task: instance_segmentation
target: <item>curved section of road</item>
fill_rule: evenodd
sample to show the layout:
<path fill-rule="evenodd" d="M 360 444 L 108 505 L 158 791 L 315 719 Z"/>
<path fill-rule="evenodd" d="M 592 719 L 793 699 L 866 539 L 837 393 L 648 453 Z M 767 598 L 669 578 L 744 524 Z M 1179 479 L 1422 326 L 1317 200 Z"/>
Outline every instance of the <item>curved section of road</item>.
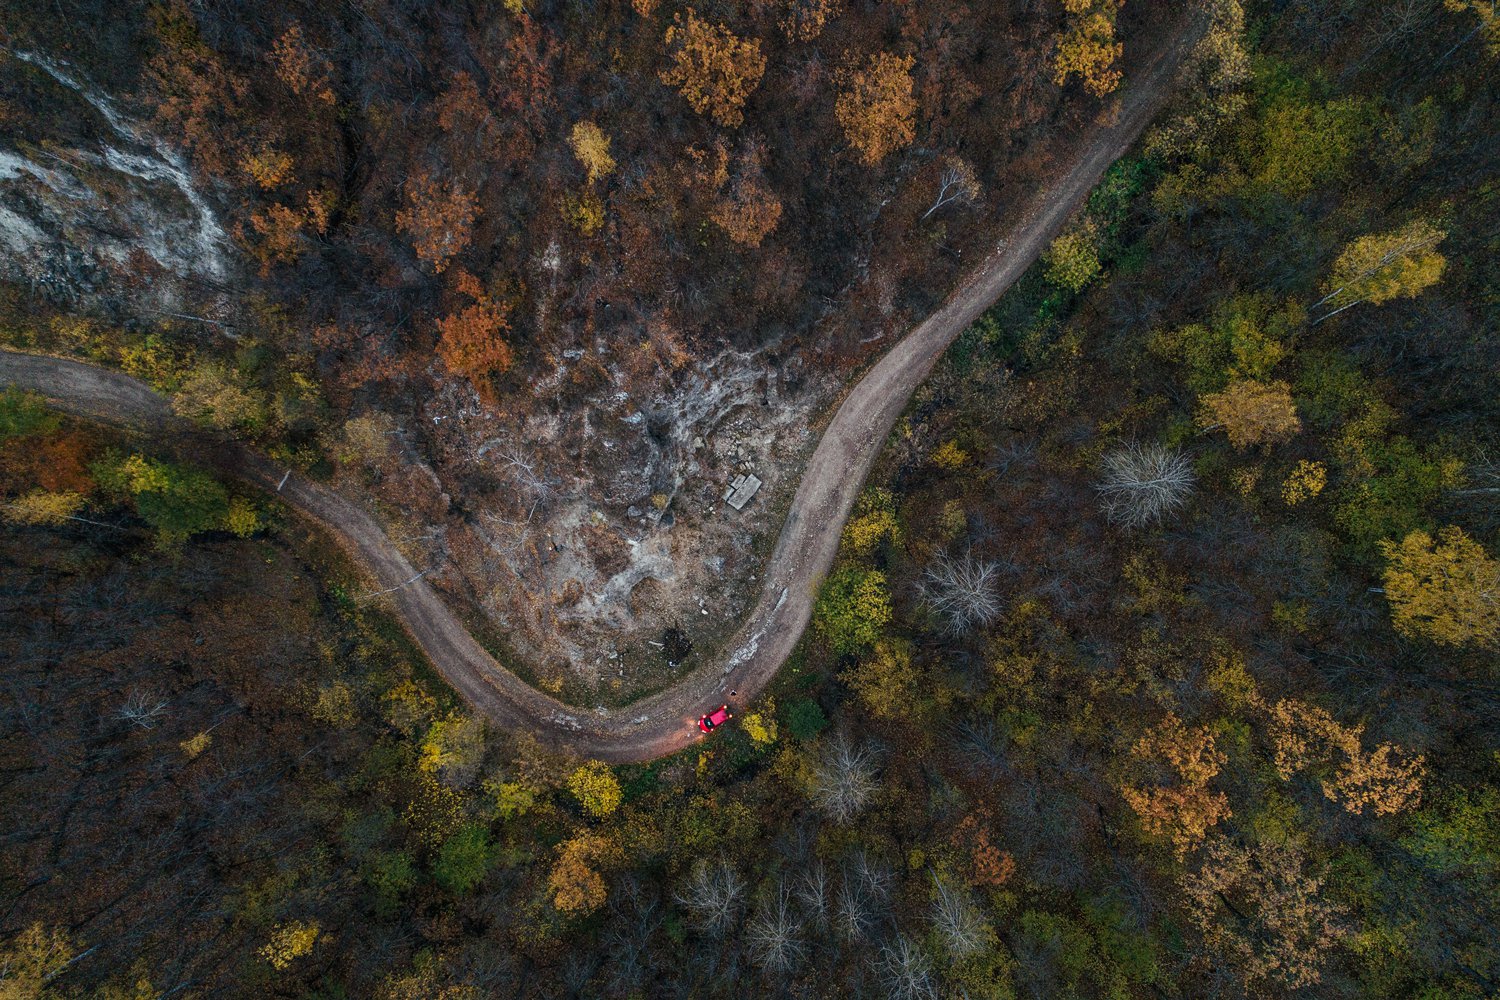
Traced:
<path fill-rule="evenodd" d="M 810 620 L 817 587 L 832 565 L 845 521 L 885 440 L 908 399 L 955 337 L 1001 296 L 1051 242 L 1114 161 L 1124 153 L 1165 101 L 1176 71 L 1200 34 L 1194 25 L 1161 51 L 1117 102 L 1112 123 L 1098 127 L 1081 156 L 1055 185 L 1036 195 L 1005 241 L 942 307 L 904 337 L 846 396 L 810 459 L 763 577 L 764 587 L 726 662 L 701 668 L 672 687 L 617 711 L 593 712 L 560 703 L 519 679 L 490 657 L 367 513 L 328 488 L 272 463 L 269 459 L 237 443 L 215 444 L 214 465 L 277 496 L 330 532 L 389 596 L 398 618 L 441 675 L 473 706 L 500 727 L 527 730 L 548 747 L 614 763 L 649 760 L 680 750 L 699 739 L 695 718 L 737 689 L 741 703 L 763 690 L 787 658 Z M 167 401 L 143 383 L 122 374 L 70 360 L 0 351 L 0 383 L 34 389 L 68 412 L 155 433 L 197 433 L 172 415 Z"/>

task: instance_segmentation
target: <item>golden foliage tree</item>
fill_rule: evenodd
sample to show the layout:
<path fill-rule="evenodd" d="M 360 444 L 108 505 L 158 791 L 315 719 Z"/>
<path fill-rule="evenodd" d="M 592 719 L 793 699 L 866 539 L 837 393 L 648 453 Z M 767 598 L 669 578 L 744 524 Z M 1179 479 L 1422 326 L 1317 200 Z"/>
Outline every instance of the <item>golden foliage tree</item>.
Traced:
<path fill-rule="evenodd" d="M 583 833 L 556 847 L 558 856 L 548 877 L 548 885 L 556 909 L 570 916 L 582 916 L 594 912 L 607 900 L 607 887 L 595 864 L 610 857 L 614 850 L 614 845 L 604 838 L 590 833 Z"/>
<path fill-rule="evenodd" d="M 308 42 L 300 25 L 294 23 L 278 39 L 269 53 L 276 78 L 296 95 L 309 97 L 326 104 L 334 104 L 336 99 L 331 83 L 332 67 L 328 60 Z"/>
<path fill-rule="evenodd" d="M 728 183 L 727 189 L 721 189 L 712 206 L 710 217 L 733 241 L 743 246 L 758 247 L 766 236 L 776 228 L 782 213 L 782 204 L 765 179 L 761 165 L 762 152 L 759 144 L 751 144 L 747 152 L 741 156 L 734 179 Z M 727 178 L 725 171 L 720 171 L 720 187 Z"/>
<path fill-rule="evenodd" d="M 1208 782 L 1218 774 L 1227 757 L 1216 749 L 1212 731 L 1207 727 L 1187 728 L 1175 714 L 1169 713 L 1160 724 L 1140 738 L 1129 752 L 1133 770 L 1166 775 L 1166 783 L 1129 784 L 1122 788 L 1122 796 L 1136 813 L 1143 829 L 1148 835 L 1169 840 L 1179 860 L 1201 844 L 1211 828 L 1231 814 L 1226 795 L 1208 789 Z"/>
<path fill-rule="evenodd" d="M 909 644 L 896 640 L 885 640 L 876 644 L 874 652 L 840 674 L 840 680 L 852 689 L 869 712 L 877 718 L 898 719 L 910 714 L 917 699 L 919 673 L 913 662 Z"/>
<path fill-rule="evenodd" d="M 5 504 L 3 510 L 3 520 L 16 525 L 58 526 L 73 518 L 83 506 L 85 499 L 82 494 L 70 491 L 54 492 L 39 489 L 32 491 Z"/>
<path fill-rule="evenodd" d="M 584 121 L 574 125 L 570 134 L 570 144 L 576 157 L 586 170 L 589 181 L 593 183 L 608 175 L 615 169 L 616 163 L 610 152 L 611 139 L 596 123 Z"/>
<path fill-rule="evenodd" d="M 292 921 L 276 927 L 267 943 L 260 949 L 260 955 L 277 970 L 283 970 L 289 967 L 293 961 L 310 953 L 322 930 L 317 922 Z"/>
<path fill-rule="evenodd" d="M 513 351 L 501 335 L 508 330 L 508 310 L 503 303 L 488 295 L 475 277 L 467 271 L 459 270 L 457 290 L 474 300 L 462 309 L 438 321 L 439 335 L 438 354 L 448 368 L 483 388 L 489 376 L 503 372 L 510 367 L 514 360 Z"/>
<path fill-rule="evenodd" d="M 910 143 L 913 139 L 916 104 L 910 70 L 914 64 L 913 58 L 882 52 L 873 54 L 862 64 L 851 67 L 841 74 L 842 86 L 835 105 L 835 115 L 849 141 L 866 165 L 874 166 L 892 152 Z"/>
<path fill-rule="evenodd" d="M 441 179 L 424 170 L 406 183 L 406 206 L 396 214 L 397 228 L 411 237 L 417 256 L 437 273 L 441 273 L 453 258 L 467 247 L 472 235 L 472 227 L 478 213 L 478 202 L 474 195 L 453 178 Z"/>
<path fill-rule="evenodd" d="M 758 85 L 765 68 L 765 60 L 758 41 L 741 39 L 722 24 L 716 25 L 697 17 L 695 9 L 688 7 L 685 15 L 678 13 L 666 31 L 665 40 L 671 63 L 660 75 L 663 82 L 677 89 L 697 113 L 708 115 L 719 124 L 728 127 L 738 126 L 743 120 L 742 106 Z"/>
<path fill-rule="evenodd" d="M 819 35 L 828 21 L 839 13 L 842 0 L 778 0 L 778 26 L 791 41 L 811 41 Z"/>
<path fill-rule="evenodd" d="M 1395 231 L 1361 237 L 1348 244 L 1337 259 L 1324 287 L 1327 295 L 1315 305 L 1334 308 L 1324 319 L 1362 302 L 1380 304 L 1398 298 L 1413 297 L 1440 281 L 1446 266 L 1446 259 L 1435 248 L 1447 235 L 1421 218 Z"/>
<path fill-rule="evenodd" d="M 1233 448 L 1241 451 L 1256 445 L 1267 445 L 1287 441 L 1301 430 L 1301 424 L 1288 384 L 1282 381 L 1264 382 L 1252 379 L 1242 379 L 1231 383 L 1224 391 L 1204 396 L 1198 422 L 1205 430 L 1223 427 Z"/>
<path fill-rule="evenodd" d="M 1122 74 L 1116 64 L 1123 51 L 1115 33 L 1117 15 L 1124 0 L 1061 0 L 1068 16 L 1054 58 L 1054 82 L 1061 86 L 1072 76 L 1078 76 L 1088 91 L 1096 97 L 1106 96 L 1118 87 Z"/>
<path fill-rule="evenodd" d="M 1397 632 L 1450 646 L 1473 645 L 1492 649 L 1500 646 L 1500 561 L 1490 557 L 1483 547 L 1455 526 L 1440 529 L 1436 539 L 1423 530 L 1413 531 L 1399 542 L 1387 541 L 1380 545 L 1387 562 L 1384 574 L 1384 588 Z"/>

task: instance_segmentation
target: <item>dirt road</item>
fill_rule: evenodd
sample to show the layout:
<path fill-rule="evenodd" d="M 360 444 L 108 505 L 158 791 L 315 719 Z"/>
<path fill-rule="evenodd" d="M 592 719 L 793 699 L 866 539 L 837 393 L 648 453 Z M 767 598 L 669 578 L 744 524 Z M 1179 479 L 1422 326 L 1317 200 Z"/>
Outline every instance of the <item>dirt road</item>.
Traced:
<path fill-rule="evenodd" d="M 746 703 L 768 684 L 792 650 L 810 620 L 816 589 L 833 563 L 843 525 L 880 450 L 909 397 L 953 339 L 1004 293 L 1056 236 L 1110 166 L 1128 148 L 1165 101 L 1177 69 L 1200 33 L 1195 29 L 1181 34 L 1119 95 L 1112 124 L 1097 127 L 1066 174 L 1034 198 L 1006 238 L 945 305 L 910 332 L 849 392 L 809 460 L 764 575 L 764 587 L 726 662 L 702 667 L 672 687 L 617 711 L 595 712 L 564 705 L 531 687 L 499 664 L 480 646 L 368 514 L 335 493 L 238 444 L 218 447 L 213 461 L 223 470 L 273 493 L 331 533 L 389 596 L 394 612 L 437 669 L 466 700 L 500 727 L 529 729 L 544 745 L 609 762 L 645 761 L 682 749 L 700 738 L 694 722 L 704 710 L 730 700 Z M 0 352 L 0 383 L 32 388 L 75 414 L 161 433 L 193 432 L 173 418 L 165 400 L 146 385 L 121 374 L 63 359 Z"/>

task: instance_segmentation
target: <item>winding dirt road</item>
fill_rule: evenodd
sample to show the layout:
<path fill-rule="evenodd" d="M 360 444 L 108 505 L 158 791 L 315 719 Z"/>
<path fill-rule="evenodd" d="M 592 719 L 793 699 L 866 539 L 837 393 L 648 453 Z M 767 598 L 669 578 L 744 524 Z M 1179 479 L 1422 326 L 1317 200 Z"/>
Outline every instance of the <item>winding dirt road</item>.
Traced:
<path fill-rule="evenodd" d="M 528 730 L 548 747 L 614 763 L 650 760 L 697 742 L 696 717 L 737 689 L 740 704 L 750 700 L 771 681 L 809 623 L 817 587 L 833 563 L 844 523 L 889 432 L 913 392 L 955 337 L 1001 296 L 1051 242 L 1113 162 L 1125 152 L 1166 100 L 1177 70 L 1200 35 L 1195 21 L 1156 56 L 1118 97 L 1112 123 L 1095 127 L 1079 158 L 1056 184 L 1038 193 L 1005 240 L 943 306 L 904 337 L 847 395 L 809 460 L 764 575 L 764 588 L 725 663 L 702 667 L 668 689 L 613 712 L 595 712 L 562 704 L 535 689 L 494 661 L 365 511 L 331 491 L 238 444 L 215 445 L 214 465 L 275 495 L 330 532 L 388 596 L 396 615 L 442 676 L 472 705 L 499 727 Z M 0 351 L 0 383 L 34 389 L 68 412 L 157 434 L 195 433 L 171 414 L 167 401 L 143 383 L 119 373 L 68 360 Z"/>

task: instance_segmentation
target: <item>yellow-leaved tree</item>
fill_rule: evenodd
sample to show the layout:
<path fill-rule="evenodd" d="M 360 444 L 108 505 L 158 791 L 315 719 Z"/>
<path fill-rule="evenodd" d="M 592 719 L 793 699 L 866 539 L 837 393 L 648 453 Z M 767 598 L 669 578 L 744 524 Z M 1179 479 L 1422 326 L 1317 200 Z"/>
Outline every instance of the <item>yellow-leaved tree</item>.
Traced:
<path fill-rule="evenodd" d="M 1121 795 L 1136 813 L 1142 829 L 1148 836 L 1168 840 L 1179 860 L 1202 844 L 1209 830 L 1231 814 L 1225 793 L 1208 790 L 1208 782 L 1218 774 L 1227 757 L 1216 749 L 1213 733 L 1208 727 L 1188 728 L 1175 714 L 1169 713 L 1160 724 L 1141 737 L 1130 750 L 1130 768 L 1142 779 L 1122 786 Z"/>
<path fill-rule="evenodd" d="M 1325 306 L 1332 309 L 1316 323 L 1363 302 L 1379 304 L 1398 298 L 1413 297 L 1440 281 L 1447 261 L 1435 248 L 1447 235 L 1421 218 L 1393 231 L 1363 236 L 1348 244 L 1337 259 L 1329 277 L 1324 283 L 1325 296 L 1313 308 Z"/>
<path fill-rule="evenodd" d="M 611 173 L 616 168 L 616 162 L 610 153 L 611 139 L 596 123 L 586 121 L 575 124 L 570 132 L 570 144 L 576 157 L 586 170 L 589 182 L 595 182 Z"/>
<path fill-rule="evenodd" d="M 1054 82 L 1061 86 L 1072 76 L 1078 76 L 1087 90 L 1096 97 L 1106 96 L 1117 88 L 1122 78 L 1117 62 L 1123 51 L 1123 45 L 1115 38 L 1116 19 L 1124 0 L 1061 0 L 1068 16 L 1054 57 Z"/>
<path fill-rule="evenodd" d="M 1500 648 L 1500 563 L 1459 528 L 1451 526 L 1440 529 L 1436 538 L 1421 530 L 1410 532 L 1401 542 L 1387 541 L 1380 544 L 1387 563 L 1384 575 L 1384 588 L 1397 632 L 1450 646 L 1473 645 L 1488 648 Z"/>
<path fill-rule="evenodd" d="M 567 783 L 569 789 L 587 813 L 597 818 L 602 818 L 611 814 L 619 807 L 623 797 L 620 783 L 608 765 L 598 761 L 591 761 L 576 769 L 569 777 Z"/>

